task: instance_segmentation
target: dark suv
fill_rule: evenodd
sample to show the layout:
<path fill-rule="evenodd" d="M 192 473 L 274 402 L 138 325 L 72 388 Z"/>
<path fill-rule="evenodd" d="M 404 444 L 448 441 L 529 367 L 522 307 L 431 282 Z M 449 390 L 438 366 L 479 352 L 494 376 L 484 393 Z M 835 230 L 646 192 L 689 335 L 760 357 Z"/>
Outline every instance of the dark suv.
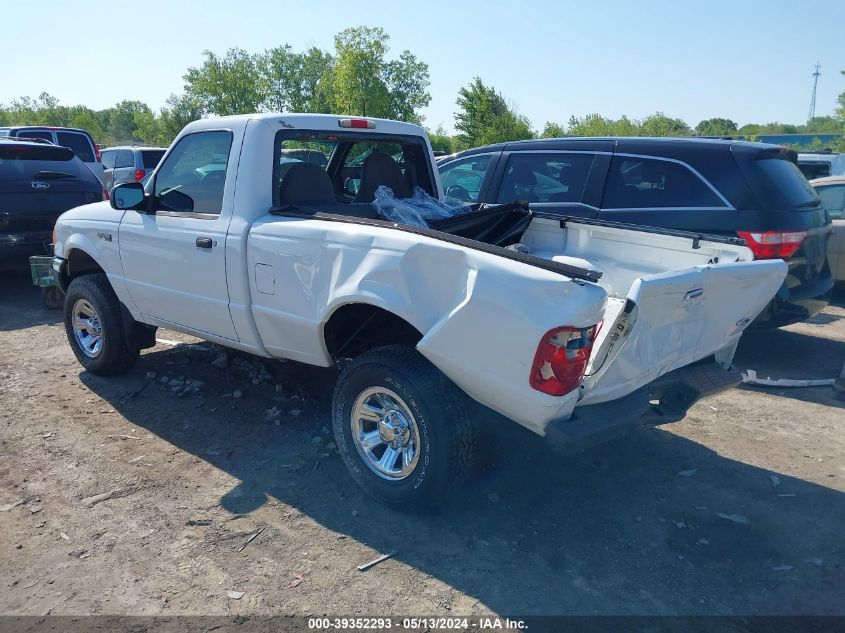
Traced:
<path fill-rule="evenodd" d="M 536 214 L 555 217 L 574 216 L 703 233 L 742 237 L 758 259 L 783 258 L 789 265 L 788 277 L 771 304 L 757 317 L 757 326 L 777 327 L 807 319 L 826 306 L 834 284 L 825 253 L 832 220 L 796 165 L 796 153 L 776 145 L 723 140 L 658 138 L 569 138 L 513 142 L 470 149 L 443 160 L 438 165 L 445 195 L 462 200 L 494 203 L 526 199 Z"/>
<path fill-rule="evenodd" d="M 46 142 L 0 138 L 0 265 L 25 265 L 29 255 L 49 254 L 53 226 L 60 213 L 77 206 L 103 200 L 103 189 L 98 179 L 71 149 L 52 145 Z"/>

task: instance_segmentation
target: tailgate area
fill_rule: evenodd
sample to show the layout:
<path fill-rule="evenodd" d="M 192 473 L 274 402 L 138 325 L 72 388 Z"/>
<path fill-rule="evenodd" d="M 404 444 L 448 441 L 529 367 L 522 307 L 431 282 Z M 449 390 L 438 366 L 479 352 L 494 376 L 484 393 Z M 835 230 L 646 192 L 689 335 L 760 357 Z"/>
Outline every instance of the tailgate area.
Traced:
<path fill-rule="evenodd" d="M 664 424 L 681 420 L 692 405 L 702 398 L 734 387 L 742 382 L 742 374 L 734 368 L 726 369 L 714 361 L 706 361 L 673 371 L 622 398 L 597 404 L 576 407 L 575 411 L 569 419 L 556 421 L 548 425 L 545 436 L 550 445 L 555 451 L 568 454 L 622 435 L 639 426 Z"/>

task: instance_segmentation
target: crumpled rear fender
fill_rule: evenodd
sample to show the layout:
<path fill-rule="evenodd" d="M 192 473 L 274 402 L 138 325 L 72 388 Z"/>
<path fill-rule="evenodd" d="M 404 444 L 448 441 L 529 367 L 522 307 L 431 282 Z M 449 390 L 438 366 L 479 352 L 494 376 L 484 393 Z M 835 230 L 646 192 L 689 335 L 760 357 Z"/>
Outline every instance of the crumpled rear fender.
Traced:
<path fill-rule="evenodd" d="M 522 262 L 442 240 L 387 228 L 309 219 L 274 219 L 256 221 L 249 236 L 248 251 L 253 314 L 264 345 L 272 354 L 323 365 L 331 363 L 323 338 L 323 327 L 334 312 L 344 304 L 363 303 L 380 307 L 404 319 L 423 334 L 418 350 L 474 399 L 541 434 L 549 421 L 570 415 L 578 396 L 577 391 L 562 397 L 547 396 L 529 387 L 530 368 L 542 334 L 562 324 L 585 328 L 601 321 L 607 297 L 603 288 Z M 256 278 L 255 270 L 261 270 L 262 279 Z"/>

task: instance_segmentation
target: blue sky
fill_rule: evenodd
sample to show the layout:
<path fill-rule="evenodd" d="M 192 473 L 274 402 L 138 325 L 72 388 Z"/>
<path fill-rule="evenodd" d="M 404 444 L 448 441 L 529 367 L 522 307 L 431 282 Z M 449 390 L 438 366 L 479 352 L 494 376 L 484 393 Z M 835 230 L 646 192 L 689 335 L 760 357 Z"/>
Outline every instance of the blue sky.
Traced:
<path fill-rule="evenodd" d="M 738 122 L 804 122 L 808 112 L 814 63 L 822 63 L 816 115 L 833 114 L 837 95 L 845 89 L 845 0 L 804 2 L 741 0 L 656 0 L 583 2 L 561 1 L 430 0 L 416 3 L 315 0 L 311 2 L 243 0 L 112 2 L 42 0 L 37 4 L 17 2 L 4 6 L 4 81 L 0 82 L 0 103 L 47 90 L 66 105 L 81 103 L 99 110 L 125 98 L 141 100 L 158 109 L 171 92 L 181 92 L 185 68 L 201 63 L 203 48 L 221 52 L 234 45 L 254 52 L 288 42 L 297 50 L 315 45 L 330 50 L 334 33 L 352 25 L 382 26 L 391 36 L 392 55 L 407 47 L 430 66 L 432 103 L 424 112 L 427 127 L 452 126 L 457 90 L 477 75 L 497 88 L 538 129 L 548 120 L 563 122 L 589 113 L 640 118 L 659 110 L 695 125 L 700 119 L 723 115 Z"/>

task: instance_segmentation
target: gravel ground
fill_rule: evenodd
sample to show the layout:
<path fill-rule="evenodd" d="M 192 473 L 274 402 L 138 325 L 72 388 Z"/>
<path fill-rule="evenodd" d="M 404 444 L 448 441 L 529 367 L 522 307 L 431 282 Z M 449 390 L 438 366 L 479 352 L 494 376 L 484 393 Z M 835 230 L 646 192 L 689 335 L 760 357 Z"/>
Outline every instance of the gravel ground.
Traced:
<path fill-rule="evenodd" d="M 82 372 L 67 344 L 59 312 L 45 310 L 24 275 L 5 275 L 0 287 L 0 613 L 17 615 L 68 614 L 283 614 L 502 614 L 845 614 L 845 404 L 830 387 L 795 389 L 740 388 L 700 401 L 681 423 L 643 431 L 566 459 L 549 453 L 541 440 L 517 428 L 491 429 L 490 464 L 437 514 L 407 514 L 386 509 L 363 495 L 347 476 L 329 433 L 329 401 L 335 372 L 292 363 L 269 363 L 233 354 L 224 368 L 208 345 L 157 345 L 124 377 L 105 379 Z M 773 377 L 832 378 L 845 362 L 845 297 L 841 292 L 832 306 L 809 323 L 744 336 L 736 364 Z M 355 567 L 389 551 L 395 556 L 363 573 Z M 160 329 L 158 338 L 189 342 L 196 340 Z"/>

